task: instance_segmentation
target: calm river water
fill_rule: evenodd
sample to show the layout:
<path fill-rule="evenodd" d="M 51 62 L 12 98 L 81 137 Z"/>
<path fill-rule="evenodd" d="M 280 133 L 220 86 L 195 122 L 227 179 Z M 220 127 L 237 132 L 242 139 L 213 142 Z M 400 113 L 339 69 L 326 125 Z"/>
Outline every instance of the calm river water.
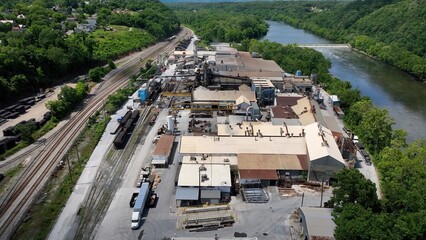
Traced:
<path fill-rule="evenodd" d="M 373 59 L 348 49 L 315 48 L 333 63 L 330 71 L 333 75 L 343 80 L 349 81 L 353 87 L 359 89 L 363 95 L 370 97 L 377 106 L 388 109 L 389 113 L 395 120 L 394 128 L 400 128 L 405 130 L 409 133 L 408 140 L 410 142 L 419 138 L 426 138 L 426 84 L 415 80 L 412 76 L 396 68 Z M 272 21 L 268 21 L 270 26 L 267 35 L 262 39 L 267 39 L 271 41 L 282 43 L 313 44 L 323 44 L 332 42 L 300 29 L 294 28 L 286 24 Z"/>

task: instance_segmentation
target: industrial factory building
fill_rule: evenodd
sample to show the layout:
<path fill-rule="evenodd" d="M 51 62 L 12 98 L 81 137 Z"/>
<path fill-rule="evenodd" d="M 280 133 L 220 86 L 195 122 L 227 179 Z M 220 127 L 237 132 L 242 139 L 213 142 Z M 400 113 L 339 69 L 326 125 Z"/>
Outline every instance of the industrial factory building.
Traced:
<path fill-rule="evenodd" d="M 205 62 L 193 70 L 196 84 L 191 94 L 191 101 L 182 101 L 184 108 L 190 107 L 192 113 L 190 123 L 191 133 L 197 124 L 205 124 L 209 126 L 209 131 L 203 131 L 204 136 L 199 136 L 199 132 L 194 131 L 195 135 L 181 135 L 179 150 L 182 157 L 179 173 L 175 181 L 177 187 L 176 194 L 176 205 L 183 206 L 198 203 L 214 204 L 222 202 L 229 198 L 233 181 L 248 192 L 257 191 L 259 187 L 288 184 L 301 180 L 317 181 L 328 180 L 333 174 L 346 166 L 335 139 L 339 137 L 338 126 L 326 110 L 322 109 L 319 103 L 305 94 L 313 91 L 313 80 L 307 76 L 301 76 L 300 70 L 294 75 L 287 74 L 273 61 L 265 60 L 253 53 L 239 52 L 228 45 L 218 44 L 215 52 L 176 53 L 177 62 L 186 65 L 203 58 Z M 214 116 L 215 120 L 205 120 L 206 116 Z M 261 107 L 267 106 L 267 111 L 261 112 Z M 204 116 L 198 112 L 209 112 Z M 218 115 L 212 113 L 218 111 Z"/>
<path fill-rule="evenodd" d="M 181 140 L 180 153 L 187 156 L 207 154 L 209 155 L 223 155 L 236 156 L 237 159 L 240 178 L 249 181 L 257 179 L 264 184 L 276 184 L 278 179 L 287 176 L 297 177 L 301 175 L 303 171 L 308 171 L 308 180 L 315 181 L 328 180 L 332 174 L 345 167 L 345 162 L 330 130 L 317 123 L 313 123 L 306 126 L 281 126 L 266 122 L 244 122 L 233 125 L 225 124 L 217 124 L 218 136 L 182 136 Z"/>
<path fill-rule="evenodd" d="M 278 94 L 275 99 L 275 106 L 271 108 L 272 122 L 275 124 L 281 124 L 284 122 L 289 125 L 308 125 L 316 122 L 316 111 L 315 102 L 307 97 L 301 95 L 295 94 Z"/>
<path fill-rule="evenodd" d="M 314 123 L 304 127 L 306 134 L 306 141 L 309 159 L 310 159 L 310 163 L 308 175 L 308 180 L 313 181 L 317 181 L 328 180 L 332 175 L 340 170 L 345 167 L 345 162 L 339 149 L 330 130 L 324 127 L 318 123 Z"/>
<path fill-rule="evenodd" d="M 231 164 L 236 165 L 236 157 L 220 156 L 196 155 L 198 156 L 183 156 L 182 163 L 177 183 L 176 200 L 177 206 L 181 206 L 186 204 L 190 204 L 195 201 L 199 200 L 203 203 L 216 204 L 230 199 L 231 185 Z"/>
<path fill-rule="evenodd" d="M 285 75 L 283 82 L 283 91 L 286 92 L 290 93 L 295 92 L 299 93 L 302 92 L 311 92 L 313 87 L 313 82 L 309 76 Z"/>
<path fill-rule="evenodd" d="M 306 148 L 305 139 L 302 137 L 258 137 L 254 136 L 246 137 L 235 137 L 199 136 L 181 136 L 180 154 L 185 155 L 199 155 L 203 154 L 224 155 L 236 155 L 240 153 L 259 154 L 292 154 L 301 155 L 306 154 Z"/>
<path fill-rule="evenodd" d="M 173 147 L 174 139 L 174 135 L 168 135 L 165 134 L 161 135 L 158 141 L 153 153 L 152 154 L 152 159 L 151 164 L 158 167 L 164 167 L 168 165 Z"/>
<path fill-rule="evenodd" d="M 220 106 L 224 106 L 224 107 L 236 105 L 238 99 L 240 103 L 243 99 L 251 103 L 256 102 L 256 97 L 254 92 L 250 88 L 246 88 L 242 85 L 239 90 L 216 90 L 212 91 L 202 86 L 197 87 L 193 92 L 192 96 L 193 108 L 211 108 L 216 109 Z"/>

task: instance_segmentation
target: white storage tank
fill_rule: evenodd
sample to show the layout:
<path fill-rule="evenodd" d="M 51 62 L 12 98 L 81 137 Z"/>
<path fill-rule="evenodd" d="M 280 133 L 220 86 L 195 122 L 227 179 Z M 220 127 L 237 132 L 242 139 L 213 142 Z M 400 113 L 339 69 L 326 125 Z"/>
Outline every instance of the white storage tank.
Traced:
<path fill-rule="evenodd" d="M 168 132 L 173 133 L 174 131 L 174 121 L 173 116 L 169 115 L 168 117 L 167 115 L 167 121 L 168 129 L 167 127 Z"/>

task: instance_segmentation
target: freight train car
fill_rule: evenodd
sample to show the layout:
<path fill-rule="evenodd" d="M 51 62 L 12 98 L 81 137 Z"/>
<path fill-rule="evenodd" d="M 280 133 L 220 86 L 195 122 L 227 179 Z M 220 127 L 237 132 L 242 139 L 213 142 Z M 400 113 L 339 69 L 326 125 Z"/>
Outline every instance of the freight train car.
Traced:
<path fill-rule="evenodd" d="M 128 132 L 124 129 L 122 129 L 116 136 L 113 142 L 114 145 L 116 149 L 120 149 L 124 147 L 126 142 L 127 133 L 125 132 Z"/>
<path fill-rule="evenodd" d="M 119 132 L 115 138 L 113 143 L 114 143 L 115 148 L 119 149 L 124 148 L 129 137 L 134 127 L 134 125 L 137 121 L 139 117 L 139 111 L 137 110 L 132 111 L 128 111 L 125 116 L 120 122 L 120 128 Z M 123 120 L 128 119 L 125 121 Z"/>

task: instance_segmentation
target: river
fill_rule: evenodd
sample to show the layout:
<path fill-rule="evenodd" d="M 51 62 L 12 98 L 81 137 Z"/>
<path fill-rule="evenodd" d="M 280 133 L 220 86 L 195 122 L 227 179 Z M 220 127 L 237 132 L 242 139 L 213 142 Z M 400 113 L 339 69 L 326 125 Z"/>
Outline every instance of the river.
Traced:
<path fill-rule="evenodd" d="M 348 49 L 336 48 L 315 48 L 333 63 L 329 73 L 339 78 L 350 82 L 353 88 L 359 89 L 364 96 L 369 96 L 377 106 L 387 109 L 395 121 L 394 129 L 399 128 L 406 130 L 408 133 L 407 141 L 411 142 L 416 139 L 422 138 L 426 138 L 426 84 L 418 81 L 412 76 L 394 67 Z M 286 44 L 290 43 L 303 44 L 326 44 L 332 42 L 308 32 L 283 23 L 268 21 L 269 25 L 269 30 L 267 34 L 263 39 Z"/>

